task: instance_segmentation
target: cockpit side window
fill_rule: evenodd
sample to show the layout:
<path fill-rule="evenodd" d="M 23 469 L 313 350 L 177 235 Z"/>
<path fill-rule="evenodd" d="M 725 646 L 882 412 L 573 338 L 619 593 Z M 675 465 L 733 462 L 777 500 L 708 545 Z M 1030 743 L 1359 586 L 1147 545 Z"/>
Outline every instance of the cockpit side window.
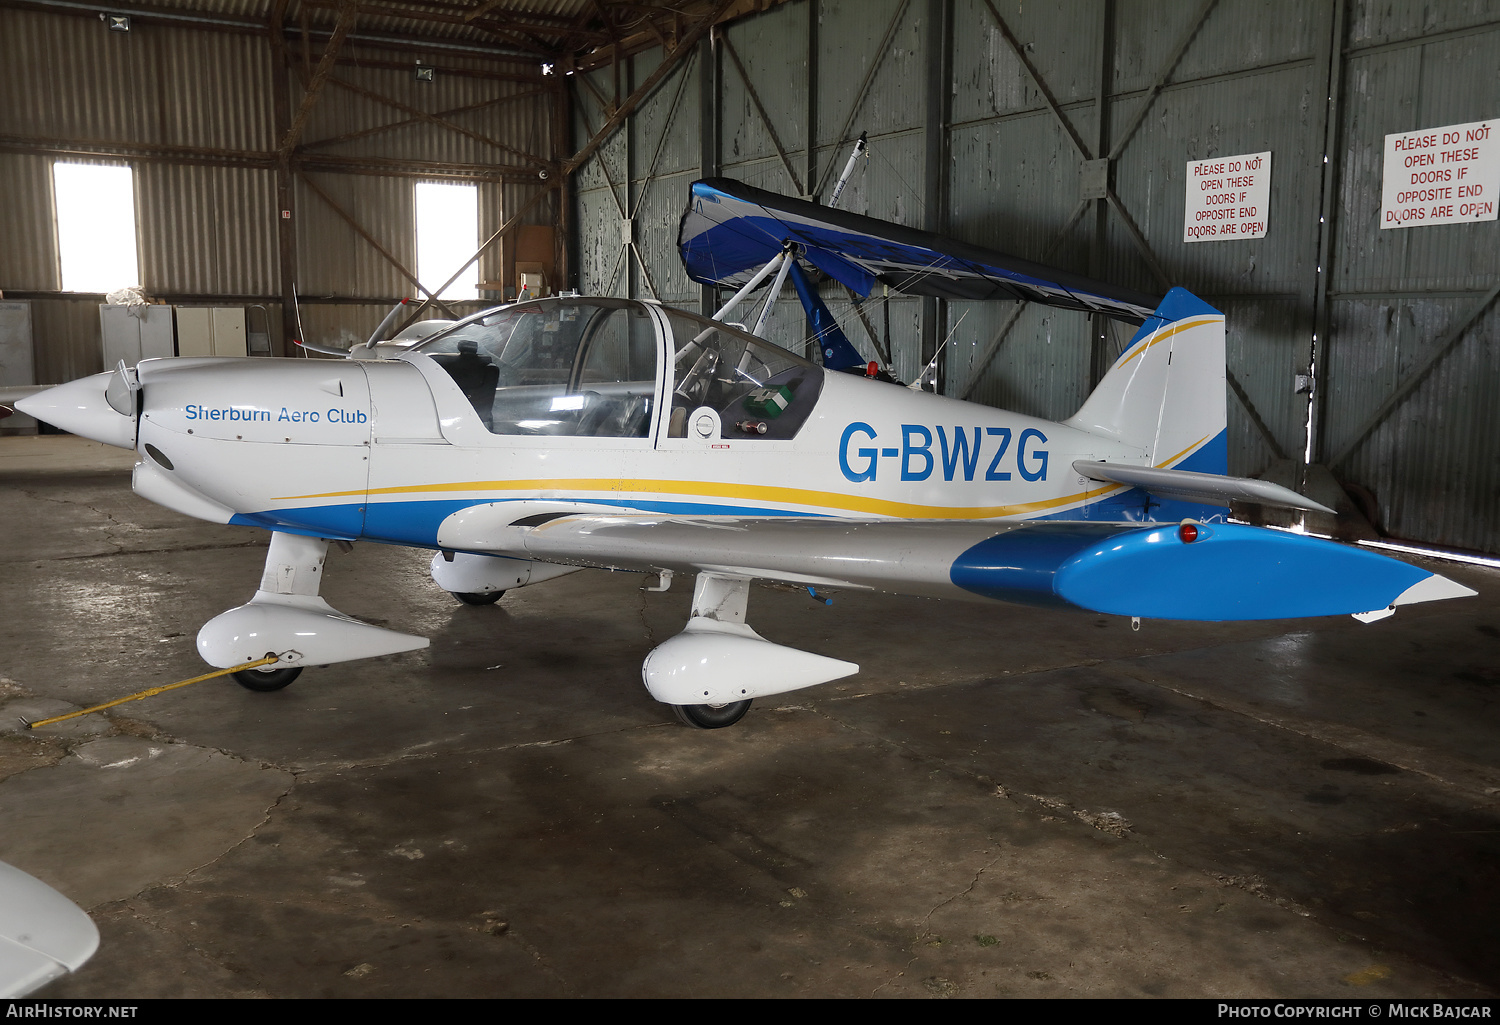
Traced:
<path fill-rule="evenodd" d="M 824 381 L 822 368 L 775 345 L 732 326 L 679 310 L 664 310 L 673 332 L 674 382 L 667 428 L 668 437 L 687 437 L 687 420 L 693 410 L 707 405 L 719 414 L 722 437 L 781 439 L 794 438 L 814 407 Z"/>
<path fill-rule="evenodd" d="M 492 434 L 643 438 L 649 433 L 656 383 L 656 336 L 653 322 L 644 307 L 622 300 L 566 300 L 557 298 L 502 309 L 462 325 L 418 347 L 448 372 Z"/>

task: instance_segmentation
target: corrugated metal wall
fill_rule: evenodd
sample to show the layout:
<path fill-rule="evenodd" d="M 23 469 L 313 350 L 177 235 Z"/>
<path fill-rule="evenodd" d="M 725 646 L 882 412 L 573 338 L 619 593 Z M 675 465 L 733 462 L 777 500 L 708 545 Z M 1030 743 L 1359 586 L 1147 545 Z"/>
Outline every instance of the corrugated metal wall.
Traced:
<path fill-rule="evenodd" d="M 672 242 L 691 178 L 715 172 L 787 194 L 828 190 L 858 132 L 869 131 L 871 152 L 841 200 L 842 207 L 1024 255 L 1150 292 L 1181 283 L 1227 312 L 1232 473 L 1256 474 L 1280 459 L 1301 460 L 1308 445 L 1309 396 L 1295 392 L 1294 378 L 1313 369 L 1319 390 L 1311 451 L 1347 484 L 1372 493 L 1384 529 L 1399 537 L 1500 552 L 1500 458 L 1496 448 L 1500 365 L 1493 356 L 1500 311 L 1492 301 L 1396 409 L 1355 446 L 1362 425 L 1500 281 L 1498 223 L 1379 230 L 1383 135 L 1500 115 L 1500 0 L 1428 4 L 1410 0 L 1322 0 L 1312 3 L 1063 0 L 1045 5 L 996 0 L 994 6 L 1091 158 L 1112 157 L 1109 185 L 1151 255 L 1147 258 L 1120 212 L 1091 199 L 1079 215 L 1084 157 L 983 0 L 800 0 L 722 27 L 712 49 L 679 68 L 576 177 L 579 287 L 649 297 L 689 307 L 713 303 L 683 278 Z M 1002 303 L 934 304 L 876 294 L 865 306 L 876 335 L 889 336 L 899 373 L 913 377 L 933 343 L 953 332 L 944 360 L 945 392 L 1054 419 L 1071 415 L 1131 330 L 1112 324 L 1100 340 L 1084 315 Z M 1191 160 L 1270 150 L 1274 154 L 1269 232 L 1262 240 L 1183 244 L 1184 165 Z M 633 214 L 645 275 L 621 254 L 619 215 L 598 165 L 602 159 Z M 596 98 L 573 84 L 575 149 L 604 120 Z M 828 284 L 823 293 L 858 348 L 875 351 L 841 288 Z M 798 304 L 784 299 L 769 333 L 796 348 L 805 334 Z M 683 96 L 657 168 L 652 169 L 662 101 Z M 621 87 L 643 80 L 660 57 L 652 53 L 627 62 Z M 615 85 L 608 67 L 590 79 L 606 98 Z M 1326 337 L 1313 347 L 1321 316 Z M 995 334 L 1014 318 L 997 349 Z"/>
<path fill-rule="evenodd" d="M 50 172 L 55 159 L 130 164 L 135 170 L 141 284 L 150 295 L 190 302 L 258 303 L 267 306 L 275 347 L 281 348 L 282 293 L 275 151 L 278 141 L 272 48 L 265 33 L 190 27 L 137 17 L 130 33 L 110 32 L 95 18 L 28 9 L 0 8 L 0 240 L 0 289 L 34 300 L 39 381 L 61 381 L 100 369 L 97 300 L 60 294 Z M 332 346 L 367 337 L 394 298 L 416 293 L 412 284 L 307 183 L 315 185 L 406 267 L 415 271 L 413 187 L 420 167 L 431 167 L 447 180 L 476 180 L 480 190 L 480 233 L 486 238 L 543 185 L 521 154 L 553 158 L 554 90 L 539 75 L 532 82 L 481 58 L 440 53 L 434 82 L 417 82 L 409 68 L 339 64 L 310 112 L 292 184 L 296 279 L 306 340 Z M 504 273 L 502 242 L 480 258 L 481 281 L 500 281 Z M 298 73 L 286 72 L 287 123 L 304 93 Z M 545 199 L 520 222 L 554 224 L 556 203 Z M 416 111 L 437 112 L 461 132 L 418 118 Z M 494 170 L 504 165 L 525 169 L 502 180 Z M 351 44 L 342 53 L 358 59 L 364 51 Z M 316 62 L 324 40 L 317 38 L 310 54 Z"/>

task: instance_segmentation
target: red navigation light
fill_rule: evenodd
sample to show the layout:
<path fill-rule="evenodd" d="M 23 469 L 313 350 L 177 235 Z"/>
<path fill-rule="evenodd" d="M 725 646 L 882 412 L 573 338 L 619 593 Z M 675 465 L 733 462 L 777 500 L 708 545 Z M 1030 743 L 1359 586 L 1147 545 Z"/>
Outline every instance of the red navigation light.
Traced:
<path fill-rule="evenodd" d="M 1185 521 L 1179 526 L 1178 535 L 1181 541 L 1186 544 L 1190 544 L 1198 540 L 1200 533 L 1198 526 L 1191 522 Z"/>

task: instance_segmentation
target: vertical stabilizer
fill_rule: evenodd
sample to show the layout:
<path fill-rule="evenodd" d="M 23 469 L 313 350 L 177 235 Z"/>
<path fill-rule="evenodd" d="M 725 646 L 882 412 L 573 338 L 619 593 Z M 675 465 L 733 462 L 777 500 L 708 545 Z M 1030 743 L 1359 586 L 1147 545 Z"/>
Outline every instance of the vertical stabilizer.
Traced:
<path fill-rule="evenodd" d="M 1219 474 L 1227 473 L 1224 315 L 1182 288 L 1172 288 L 1076 415 L 1066 422 L 1069 426 L 1119 440 L 1141 451 L 1140 465 Z"/>

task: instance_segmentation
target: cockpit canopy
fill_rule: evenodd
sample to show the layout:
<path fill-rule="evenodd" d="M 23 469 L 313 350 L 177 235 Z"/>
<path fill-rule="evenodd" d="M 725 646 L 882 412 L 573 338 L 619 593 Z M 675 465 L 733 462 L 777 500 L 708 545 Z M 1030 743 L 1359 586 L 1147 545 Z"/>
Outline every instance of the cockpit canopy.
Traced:
<path fill-rule="evenodd" d="M 446 369 L 492 434 L 648 438 L 659 401 L 669 406 L 662 428 L 666 437 L 685 437 L 688 413 L 707 406 L 719 414 L 723 436 L 791 438 L 805 420 L 821 389 L 823 371 L 815 364 L 734 327 L 694 314 L 622 299 L 568 297 L 520 303 L 474 315 L 412 348 Z M 653 309 L 663 314 L 669 328 L 665 347 L 660 346 Z M 664 367 L 658 360 L 663 348 L 672 355 Z"/>

